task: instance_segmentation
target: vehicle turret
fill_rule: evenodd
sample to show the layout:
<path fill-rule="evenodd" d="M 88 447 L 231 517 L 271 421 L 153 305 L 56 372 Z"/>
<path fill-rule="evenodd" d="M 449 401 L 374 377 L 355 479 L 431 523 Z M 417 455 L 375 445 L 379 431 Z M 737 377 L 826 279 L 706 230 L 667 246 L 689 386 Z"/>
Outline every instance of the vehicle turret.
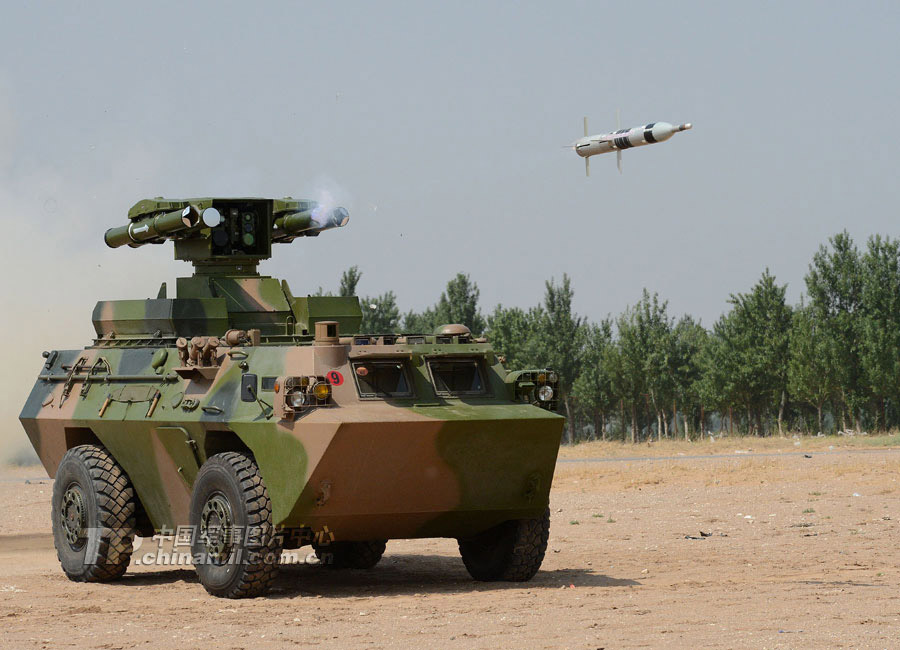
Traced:
<path fill-rule="evenodd" d="M 127 246 L 132 248 L 173 241 L 176 259 L 192 262 L 194 275 L 176 280 L 176 298 L 169 298 L 166 284 L 162 286 L 156 299 L 100 301 L 95 308 L 93 320 L 98 339 L 112 345 L 123 340 L 185 338 L 220 335 L 228 329 L 258 330 L 263 341 L 277 342 L 312 338 L 316 321 L 338 321 L 342 332 L 349 334 L 357 332 L 361 319 L 361 311 L 356 297 L 294 296 L 286 283 L 257 273 L 258 262 L 272 257 L 272 243 L 289 243 L 300 237 L 314 237 L 324 231 L 345 226 L 349 221 L 349 212 L 343 207 L 326 208 L 315 201 L 298 199 L 232 198 L 207 197 L 187 199 L 147 199 L 137 202 L 129 211 L 127 224 L 108 230 L 103 239 L 112 248 Z"/>

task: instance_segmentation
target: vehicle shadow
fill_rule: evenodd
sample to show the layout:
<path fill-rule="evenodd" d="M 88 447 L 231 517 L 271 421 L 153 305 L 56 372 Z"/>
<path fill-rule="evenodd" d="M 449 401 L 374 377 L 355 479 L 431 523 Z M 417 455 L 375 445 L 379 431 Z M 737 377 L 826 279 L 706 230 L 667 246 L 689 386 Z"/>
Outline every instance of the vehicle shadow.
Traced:
<path fill-rule="evenodd" d="M 283 566 L 271 593 L 272 598 L 288 598 L 298 596 L 317 596 L 325 598 L 343 598 L 364 595 L 396 595 L 460 593 L 507 590 L 559 589 L 563 588 L 637 586 L 640 582 L 626 578 L 616 578 L 582 568 L 541 570 L 529 582 L 482 582 L 474 580 L 467 572 L 460 558 L 443 555 L 400 554 L 387 556 L 371 570 L 335 570 L 323 565 L 298 564 Z"/>
<path fill-rule="evenodd" d="M 564 588 L 638 586 L 640 582 L 626 578 L 616 578 L 581 568 L 548 570 L 540 570 L 530 582 L 481 582 L 473 580 L 464 568 L 461 559 L 442 555 L 399 554 L 386 556 L 377 566 L 369 570 L 334 570 L 322 564 L 297 563 L 282 565 L 279 575 L 267 598 L 292 598 L 297 596 L 332 598 L 344 598 L 364 596 L 460 593 L 520 589 L 557 589 Z M 179 582 L 198 584 L 198 579 L 193 568 L 173 567 L 164 569 L 128 573 L 114 584 L 130 587 L 137 586 L 169 585 Z"/>

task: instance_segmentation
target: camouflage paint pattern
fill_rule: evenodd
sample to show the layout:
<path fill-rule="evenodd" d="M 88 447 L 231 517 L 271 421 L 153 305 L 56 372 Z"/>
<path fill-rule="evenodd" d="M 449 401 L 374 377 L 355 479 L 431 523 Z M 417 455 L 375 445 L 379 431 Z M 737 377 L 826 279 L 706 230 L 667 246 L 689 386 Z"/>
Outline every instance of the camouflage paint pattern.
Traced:
<path fill-rule="evenodd" d="M 337 540 L 356 540 L 471 535 L 508 519 L 540 516 L 547 506 L 564 418 L 517 393 L 517 387 L 486 342 L 466 336 L 401 336 L 314 338 L 310 333 L 327 315 L 329 298 L 294 298 L 285 284 L 253 273 L 205 275 L 199 272 L 194 277 L 179 279 L 177 299 L 100 301 L 92 313 L 97 337 L 86 349 L 50 351 L 19 419 L 51 477 L 68 448 L 88 442 L 104 444 L 128 474 L 153 529 L 171 528 L 188 523 L 191 490 L 198 470 L 208 457 L 222 451 L 249 450 L 256 460 L 272 500 L 274 523 L 287 527 L 330 531 Z M 360 397 L 352 363 L 371 359 L 404 362 L 413 389 L 411 397 L 390 399 Z M 477 361 L 488 388 L 483 395 L 455 397 L 437 393 L 427 361 L 454 357 Z M 327 378 L 335 373 L 328 402 L 293 413 L 285 409 L 281 378 Z M 205 369 L 186 367 L 176 346 L 176 337 L 217 336 L 222 341 Z M 332 298 L 335 313 L 352 326 L 359 312 L 357 299 Z M 225 343 L 228 329 L 257 330 L 256 335 Z M 178 209 L 184 202 L 170 201 L 160 207 Z"/>

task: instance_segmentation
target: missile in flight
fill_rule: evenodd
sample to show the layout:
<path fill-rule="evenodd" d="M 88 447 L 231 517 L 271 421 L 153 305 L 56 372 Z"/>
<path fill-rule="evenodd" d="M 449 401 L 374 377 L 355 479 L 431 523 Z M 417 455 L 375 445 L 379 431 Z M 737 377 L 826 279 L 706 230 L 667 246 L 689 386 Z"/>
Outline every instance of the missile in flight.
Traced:
<path fill-rule="evenodd" d="M 622 151 L 629 148 L 664 142 L 670 138 L 676 133 L 692 129 L 692 123 L 685 123 L 677 126 L 666 122 L 655 122 L 627 129 L 619 129 L 614 132 L 596 135 L 588 135 L 588 118 L 584 117 L 584 137 L 574 142 L 571 146 L 577 154 L 585 159 L 586 176 L 590 176 L 589 160 L 591 156 L 615 151 L 617 155 L 617 165 L 621 174 L 622 169 Z"/>

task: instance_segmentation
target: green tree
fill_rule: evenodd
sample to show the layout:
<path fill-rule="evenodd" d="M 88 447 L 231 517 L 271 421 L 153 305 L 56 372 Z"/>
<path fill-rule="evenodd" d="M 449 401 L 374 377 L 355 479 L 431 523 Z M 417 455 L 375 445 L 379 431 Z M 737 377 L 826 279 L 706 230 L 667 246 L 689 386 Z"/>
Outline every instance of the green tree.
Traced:
<path fill-rule="evenodd" d="M 646 377 L 646 386 L 649 400 L 655 414 L 657 423 L 657 438 L 661 439 L 664 433 L 668 437 L 667 426 L 668 420 L 667 411 L 674 394 L 674 386 L 671 368 L 674 354 L 672 334 L 673 320 L 667 313 L 668 301 L 660 301 L 656 292 L 651 297 L 645 288 L 638 306 L 638 319 L 646 335 L 647 346 L 643 364 Z"/>
<path fill-rule="evenodd" d="M 573 312 L 572 303 L 574 294 L 569 276 L 564 274 L 561 283 L 557 285 L 553 279 L 546 281 L 543 308 L 537 314 L 537 324 L 535 336 L 537 365 L 551 368 L 560 374 L 560 398 L 565 408 L 567 420 L 566 437 L 570 445 L 574 439 L 574 426 L 571 389 L 580 369 L 584 334 L 584 319 Z"/>
<path fill-rule="evenodd" d="M 482 334 L 486 328 L 486 322 L 480 312 L 478 304 L 480 292 L 476 283 L 472 282 L 469 276 L 459 272 L 455 277 L 448 282 L 436 305 L 419 313 L 411 311 L 404 316 L 404 329 L 409 332 L 431 333 L 439 325 L 454 323 L 466 325 L 474 334 Z"/>
<path fill-rule="evenodd" d="M 572 392 L 574 402 L 578 409 L 586 415 L 592 424 L 595 438 L 599 437 L 606 441 L 606 425 L 608 416 L 617 404 L 617 397 L 614 392 L 615 366 L 613 357 L 614 351 L 611 320 L 607 318 L 598 323 L 585 326 L 584 347 L 580 371 L 573 383 Z"/>
<path fill-rule="evenodd" d="M 566 441 L 570 443 L 574 441 L 574 429 L 572 387 L 581 369 L 585 334 L 584 319 L 573 312 L 572 301 L 574 294 L 569 276 L 564 275 L 559 285 L 552 280 L 546 282 L 543 304 L 526 312 L 519 308 L 504 308 L 499 304 L 487 320 L 487 334 L 498 353 L 506 357 L 507 366 L 514 369 L 533 367 L 550 367 L 560 375 L 560 397 L 567 415 Z"/>
<path fill-rule="evenodd" d="M 735 372 L 741 366 L 735 347 L 730 343 L 734 317 L 732 313 L 721 315 L 714 324 L 706 345 L 700 356 L 700 363 L 703 373 L 699 385 L 699 394 L 701 406 L 711 411 L 715 410 L 722 414 L 728 413 L 728 429 L 734 433 L 734 407 L 737 403 L 746 405 L 746 401 L 739 392 Z M 706 425 L 701 416 L 700 421 L 701 436 Z"/>
<path fill-rule="evenodd" d="M 668 421 L 667 411 L 673 391 L 672 377 L 670 371 L 672 356 L 672 320 L 667 313 L 667 302 L 660 302 L 657 294 L 650 295 L 644 288 L 640 301 L 627 309 L 617 320 L 618 342 L 615 391 L 629 408 L 631 419 L 631 442 L 637 442 L 641 426 L 637 415 L 651 407 L 657 421 L 657 436 L 661 437 Z"/>
<path fill-rule="evenodd" d="M 416 312 L 411 310 L 404 315 L 403 320 L 403 331 L 409 333 L 431 334 L 440 324 L 446 324 L 440 322 L 434 308 L 429 307 L 422 312 Z"/>
<path fill-rule="evenodd" d="M 878 412 L 881 411 L 881 424 L 884 429 L 888 428 L 886 403 L 889 398 L 895 398 L 900 390 L 900 242 L 876 235 L 869 239 L 867 249 L 861 260 L 862 280 L 860 297 L 864 312 L 861 322 L 861 357 L 869 392 L 876 402 L 875 423 L 879 421 Z"/>
<path fill-rule="evenodd" d="M 679 405 L 683 416 L 684 440 L 690 440 L 690 429 L 691 415 L 703 406 L 701 395 L 704 368 L 703 359 L 708 342 L 708 331 L 690 316 L 686 315 L 679 320 L 672 331 L 672 354 L 670 362 L 670 369 L 676 402 L 673 406 L 673 416 L 677 434 Z"/>
<path fill-rule="evenodd" d="M 755 417 L 757 429 L 762 433 L 766 429 L 763 417 L 777 403 L 778 425 L 781 434 L 783 414 L 786 401 L 788 348 L 791 320 L 791 311 L 785 300 L 786 285 L 778 286 L 767 268 L 757 284 L 746 294 L 733 294 L 729 300 L 733 310 L 718 322 L 714 331 L 722 344 L 717 350 L 716 362 L 727 375 L 726 392 L 747 408 L 748 428 Z"/>
<path fill-rule="evenodd" d="M 459 323 L 465 325 L 474 333 L 479 334 L 485 331 L 486 323 L 480 312 L 478 304 L 480 296 L 480 292 L 476 283 L 472 282 L 468 274 L 458 273 L 453 279 L 448 282 L 446 289 L 441 295 L 435 309 L 437 319 L 447 323 Z"/>
<path fill-rule="evenodd" d="M 487 317 L 487 335 L 495 351 L 505 358 L 507 367 L 515 370 L 538 366 L 538 361 L 536 333 L 538 325 L 542 318 L 542 311 L 539 307 L 526 311 L 517 307 L 505 308 L 501 305 L 497 305 L 492 314 Z"/>
<path fill-rule="evenodd" d="M 829 239 L 830 248 L 822 245 L 814 256 L 805 280 L 810 303 L 826 337 L 829 366 L 834 374 L 834 380 L 841 399 L 841 404 L 850 411 L 855 429 L 859 429 L 859 410 L 865 406 L 869 398 L 862 357 L 861 337 L 863 328 L 862 317 L 862 273 L 860 255 L 848 233 L 845 231 Z M 842 427 L 846 427 L 843 415 L 845 411 L 841 408 Z"/>
<path fill-rule="evenodd" d="M 338 295 L 344 297 L 351 297 L 356 295 L 357 286 L 361 278 L 361 273 L 356 265 L 355 265 L 348 268 L 342 275 Z"/>
<path fill-rule="evenodd" d="M 400 322 L 400 314 L 395 295 L 393 291 L 387 291 L 379 296 L 361 298 L 362 320 L 360 327 L 360 332 L 366 334 L 378 334 L 393 333 L 398 331 Z"/>
<path fill-rule="evenodd" d="M 789 349 L 788 378 L 789 391 L 793 397 L 806 403 L 816 409 L 818 433 L 823 431 L 823 408 L 834 392 L 833 371 L 829 364 L 828 342 L 822 329 L 821 323 L 817 321 L 817 311 L 808 306 L 802 305 L 793 312 Z"/>
<path fill-rule="evenodd" d="M 641 301 L 636 305 L 628 307 L 616 320 L 618 339 L 614 380 L 615 391 L 623 401 L 623 406 L 628 408 L 630 416 L 630 443 L 638 442 L 640 425 L 638 418 L 639 409 L 643 410 L 649 390 L 649 382 L 647 358 L 651 355 L 653 334 L 649 325 L 648 314 L 653 310 L 648 292 L 644 290 Z"/>
<path fill-rule="evenodd" d="M 733 406 L 740 402 L 733 371 L 740 363 L 734 356 L 734 348 L 728 343 L 732 319 L 731 314 L 723 314 L 715 323 L 704 347 L 701 351 L 699 362 L 703 373 L 697 385 L 701 409 L 716 410 L 724 417 L 727 412 L 729 429 L 733 434 L 734 428 Z M 706 424 L 701 412 L 699 427 L 702 436 Z"/>

